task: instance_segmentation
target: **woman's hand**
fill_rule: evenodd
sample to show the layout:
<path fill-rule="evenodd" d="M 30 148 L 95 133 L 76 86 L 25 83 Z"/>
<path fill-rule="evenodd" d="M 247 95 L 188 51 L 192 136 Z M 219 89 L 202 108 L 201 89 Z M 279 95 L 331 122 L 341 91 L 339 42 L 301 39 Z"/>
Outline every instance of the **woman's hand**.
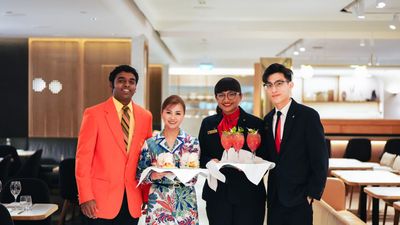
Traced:
<path fill-rule="evenodd" d="M 217 159 L 215 158 L 211 159 L 211 160 L 217 163 L 221 162 Z"/>

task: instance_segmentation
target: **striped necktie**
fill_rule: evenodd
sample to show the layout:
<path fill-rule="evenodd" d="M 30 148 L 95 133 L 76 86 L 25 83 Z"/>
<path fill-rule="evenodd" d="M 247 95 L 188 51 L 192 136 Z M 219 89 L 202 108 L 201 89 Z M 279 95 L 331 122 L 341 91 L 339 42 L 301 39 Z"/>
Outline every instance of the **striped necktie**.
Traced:
<path fill-rule="evenodd" d="M 123 106 L 123 110 L 121 122 L 122 129 L 124 137 L 125 149 L 127 150 L 129 138 L 129 129 L 130 119 L 129 110 L 130 110 L 128 106 Z"/>

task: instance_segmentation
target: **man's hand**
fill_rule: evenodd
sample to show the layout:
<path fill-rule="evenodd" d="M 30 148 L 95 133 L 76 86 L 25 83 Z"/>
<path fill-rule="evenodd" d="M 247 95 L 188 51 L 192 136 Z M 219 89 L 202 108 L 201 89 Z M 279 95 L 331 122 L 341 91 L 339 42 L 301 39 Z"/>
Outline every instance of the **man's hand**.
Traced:
<path fill-rule="evenodd" d="M 97 209 L 95 200 L 92 200 L 85 202 L 81 204 L 81 209 L 83 214 L 89 218 L 92 219 L 97 219 L 97 213 L 98 209 Z"/>

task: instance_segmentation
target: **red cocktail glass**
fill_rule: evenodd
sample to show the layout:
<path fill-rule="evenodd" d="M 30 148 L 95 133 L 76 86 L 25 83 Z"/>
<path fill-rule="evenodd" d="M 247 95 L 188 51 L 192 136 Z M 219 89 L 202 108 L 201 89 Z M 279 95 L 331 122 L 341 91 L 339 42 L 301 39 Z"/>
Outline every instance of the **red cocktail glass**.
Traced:
<path fill-rule="evenodd" d="M 232 135 L 228 132 L 222 132 L 221 139 L 221 143 L 223 147 L 226 152 L 226 157 L 228 161 L 228 152 L 229 150 L 232 146 Z"/>
<path fill-rule="evenodd" d="M 245 141 L 243 133 L 236 133 L 234 134 L 233 135 L 233 147 L 237 153 L 238 155 L 238 160 L 239 158 L 239 154 L 240 148 L 241 150 L 243 146 Z"/>
<path fill-rule="evenodd" d="M 247 144 L 253 155 L 252 156 L 253 161 L 255 158 L 255 151 L 257 150 L 261 143 L 261 138 L 260 134 L 256 133 L 249 133 L 247 136 Z"/>

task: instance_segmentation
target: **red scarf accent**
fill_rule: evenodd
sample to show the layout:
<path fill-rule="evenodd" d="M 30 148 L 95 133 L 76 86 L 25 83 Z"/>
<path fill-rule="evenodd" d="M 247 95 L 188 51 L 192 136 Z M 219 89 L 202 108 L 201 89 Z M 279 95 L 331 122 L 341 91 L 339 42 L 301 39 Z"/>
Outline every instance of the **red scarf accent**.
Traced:
<path fill-rule="evenodd" d="M 228 115 L 224 113 L 222 113 L 223 115 L 223 117 L 221 121 L 217 127 L 220 136 L 221 136 L 223 131 L 228 131 L 232 128 L 236 126 L 237 126 L 238 120 L 239 120 L 240 112 L 239 108 L 232 113 L 233 114 Z"/>

